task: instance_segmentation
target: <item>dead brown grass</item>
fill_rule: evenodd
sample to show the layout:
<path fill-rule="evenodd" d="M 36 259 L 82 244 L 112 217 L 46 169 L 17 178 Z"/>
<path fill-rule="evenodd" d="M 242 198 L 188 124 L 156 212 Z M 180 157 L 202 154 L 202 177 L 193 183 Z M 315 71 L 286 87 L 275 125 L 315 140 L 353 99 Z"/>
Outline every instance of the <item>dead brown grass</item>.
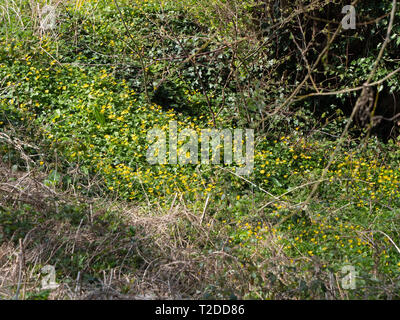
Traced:
<path fill-rule="evenodd" d="M 213 228 L 205 228 L 199 215 L 192 214 L 179 200 L 167 212 L 159 208 L 148 208 L 140 209 L 124 202 L 88 198 L 85 204 L 88 209 L 75 222 L 66 215 L 60 218 L 64 205 L 72 204 L 77 205 L 82 204 L 82 198 L 76 199 L 67 191 L 60 192 L 43 184 L 46 174 L 33 170 L 26 172 L 13 170 L 2 162 L 0 168 L 0 206 L 5 210 L 24 210 L 23 205 L 28 204 L 40 214 L 36 217 L 15 217 L 14 223 L 30 222 L 30 228 L 16 228 L 13 234 L 7 236 L 1 225 L 2 241 L 0 247 L 0 295 L 7 299 L 17 298 L 22 299 L 29 298 L 32 294 L 40 292 L 42 275 L 39 270 L 45 265 L 55 263 L 56 270 L 64 276 L 59 287 L 51 292 L 49 299 L 148 299 L 152 298 L 167 299 L 201 297 L 207 284 L 213 282 L 218 274 L 226 271 L 227 267 L 234 269 L 233 264 L 238 264 L 237 259 L 220 250 L 210 234 Z M 120 213 L 122 221 L 117 230 L 111 232 L 103 217 L 108 212 Z M 73 268 L 69 271 L 68 258 L 72 259 L 77 252 L 87 255 L 84 263 L 79 270 Z M 114 267 L 94 270 L 93 265 L 101 264 L 102 259 L 107 260 L 114 259 L 117 263 Z M 97 283 L 91 283 L 82 278 L 84 274 L 102 274 L 102 278 L 97 277 Z M 134 242 L 127 238 L 126 231 L 129 227 L 134 227 L 136 231 Z M 141 263 L 132 265 L 132 257 Z M 204 255 L 204 247 L 209 247 L 208 254 Z"/>
<path fill-rule="evenodd" d="M 50 292 L 47 299 L 178 299 L 225 298 L 234 293 L 239 298 L 252 291 L 257 285 L 251 275 L 255 271 L 267 285 L 273 273 L 282 286 L 291 281 L 282 270 L 289 262 L 272 238 L 259 244 L 259 255 L 246 260 L 227 249 L 228 234 L 221 224 L 202 210 L 195 212 L 188 209 L 183 200 L 176 197 L 170 208 L 164 209 L 156 205 L 138 206 L 115 199 L 87 198 L 77 194 L 75 190 L 60 190 L 43 184 L 48 173 L 31 168 L 27 171 L 16 171 L 4 163 L 0 163 L 0 210 L 19 213 L 10 220 L 14 226 L 13 234 L 5 232 L 6 226 L 0 226 L 0 296 L 4 299 L 35 299 L 42 292 L 41 283 L 43 276 L 40 270 L 44 265 L 53 265 L 57 272 L 58 288 Z M 82 208 L 77 211 L 64 212 L 68 206 Z M 274 284 L 264 289 L 273 291 L 280 288 Z M 267 259 L 264 253 L 267 248 L 271 254 Z M 128 230 L 133 228 L 135 235 L 131 236 Z M 282 298 L 278 295 L 271 293 L 271 297 Z M 27 203 L 31 209 L 24 208 Z"/>

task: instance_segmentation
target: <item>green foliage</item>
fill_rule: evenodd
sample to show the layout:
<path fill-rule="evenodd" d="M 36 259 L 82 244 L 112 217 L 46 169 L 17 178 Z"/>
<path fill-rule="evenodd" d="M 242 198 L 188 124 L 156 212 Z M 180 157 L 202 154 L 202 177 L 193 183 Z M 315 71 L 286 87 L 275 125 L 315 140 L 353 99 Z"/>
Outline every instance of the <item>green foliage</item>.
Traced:
<path fill-rule="evenodd" d="M 61 10 L 56 36 L 52 33 L 39 34 L 27 19 L 26 29 L 20 29 L 15 15 L 1 32 L 0 73 L 5 89 L 0 98 L 0 128 L 6 132 L 25 126 L 28 133 L 40 128 L 32 139 L 44 142 L 51 152 L 34 160 L 46 172 L 45 163 L 52 167 L 43 183 L 52 188 L 67 188 L 75 183 L 67 172 L 68 166 L 79 167 L 84 176 L 102 176 L 102 195 L 116 195 L 121 200 L 170 208 L 176 198 L 181 199 L 189 210 L 207 213 L 208 236 L 220 247 L 239 259 L 253 289 L 249 293 L 248 286 L 227 287 L 228 273 L 216 278 L 215 285 L 204 288 L 204 297 L 227 297 L 235 294 L 247 298 L 327 298 L 329 277 L 338 276 L 343 266 L 352 264 L 359 272 L 358 287 L 348 292 L 346 298 L 379 298 L 398 297 L 400 262 L 398 253 L 393 245 L 399 238 L 400 181 L 398 139 L 385 143 L 374 137 L 367 139 L 356 127 L 331 163 L 330 157 L 346 124 L 346 116 L 357 93 L 317 97 L 308 95 L 318 88 L 322 91 L 340 90 L 363 84 L 371 70 L 386 32 L 387 18 L 361 25 L 356 30 L 341 33 L 312 72 L 313 79 L 300 88 L 290 108 L 278 109 L 309 72 L 306 61 L 316 61 L 340 21 L 342 1 L 310 8 L 297 19 L 290 17 L 297 2 L 275 9 L 276 13 L 267 18 L 256 1 L 120 1 L 120 11 L 110 1 L 87 1 L 80 9 L 68 2 Z M 200 165 L 151 165 L 146 161 L 147 132 L 155 127 L 167 130 L 170 121 L 177 120 L 180 128 L 189 127 L 197 131 L 213 125 L 213 117 L 218 128 L 252 127 L 257 133 L 254 171 L 246 180 L 230 173 L 231 168 Z M 126 247 L 115 256 L 110 243 L 93 262 L 84 248 L 77 248 L 72 258 L 60 252 L 50 258 L 60 265 L 64 274 L 81 271 L 91 261 L 93 282 L 101 270 L 113 268 L 122 261 Z M 3 238 L 23 238 L 34 225 L 47 219 L 28 206 L 14 212 L 7 209 L 0 211 Z M 399 26 L 397 14 L 391 42 L 372 81 L 381 79 L 398 67 Z M 365 1 L 358 11 L 359 21 L 369 21 L 388 13 L 392 1 Z M 66 206 L 53 216 L 76 228 L 87 219 L 81 206 Z M 102 232 L 120 232 L 125 244 L 135 235 L 135 230 L 121 225 L 119 221 L 104 213 L 104 223 L 97 221 Z M 2 145 L 0 151 L 4 161 L 23 166 L 15 150 L 8 145 Z M 400 91 L 398 73 L 377 91 L 395 93 Z M 307 207 L 302 207 L 328 163 L 331 167 Z M 196 242 L 197 233 L 190 223 L 183 225 L 187 241 Z M 41 292 L 31 298 L 47 299 L 48 292 Z M 131 262 L 135 267 L 143 262 L 136 255 Z M 298 43 L 311 46 L 305 51 L 298 50 Z M 54 161 L 53 152 L 63 159 L 61 163 Z M 204 209 L 206 199 L 212 199 Z"/>

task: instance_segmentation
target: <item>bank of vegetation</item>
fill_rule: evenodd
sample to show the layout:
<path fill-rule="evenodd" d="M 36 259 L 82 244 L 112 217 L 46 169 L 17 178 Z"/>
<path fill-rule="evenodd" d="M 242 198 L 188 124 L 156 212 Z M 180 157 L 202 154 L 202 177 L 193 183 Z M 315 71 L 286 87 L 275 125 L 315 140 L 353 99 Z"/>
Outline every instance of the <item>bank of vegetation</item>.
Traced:
<path fill-rule="evenodd" d="M 399 117 L 400 109 L 400 12 L 395 0 L 336 1 L 176 0 L 59 1 L 3 0 L 0 4 L 0 293 L 2 299 L 136 299 L 159 298 L 230 299 L 399 299 L 400 273 Z M 254 169 L 248 177 L 236 173 L 236 164 L 150 165 L 146 158 L 148 131 L 154 128 L 167 129 L 172 120 L 182 129 L 253 129 L 255 133 Z M 343 6 L 352 4 L 356 11 L 356 29 L 342 29 Z M 54 266 L 57 289 L 43 288 L 43 266 Z M 349 277 L 348 270 L 357 272 L 355 286 Z"/>

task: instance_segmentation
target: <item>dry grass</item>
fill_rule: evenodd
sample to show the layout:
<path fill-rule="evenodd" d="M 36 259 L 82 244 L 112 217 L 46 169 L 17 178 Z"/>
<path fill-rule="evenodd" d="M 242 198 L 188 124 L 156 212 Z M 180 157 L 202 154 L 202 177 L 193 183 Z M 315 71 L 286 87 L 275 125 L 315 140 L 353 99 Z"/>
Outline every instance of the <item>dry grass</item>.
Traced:
<path fill-rule="evenodd" d="M 5 226 L 1 226 L 0 231 L 2 241 L 0 247 L 0 295 L 7 299 L 16 298 L 17 290 L 19 299 L 28 298 L 40 292 L 42 275 L 39 270 L 45 265 L 54 265 L 57 271 L 57 277 L 61 272 L 62 278 L 59 288 L 50 292 L 49 299 L 144 299 L 155 298 L 168 299 L 201 297 L 207 283 L 212 283 L 218 274 L 226 271 L 227 267 L 234 269 L 236 259 L 223 251 L 219 250 L 210 235 L 212 228 L 205 228 L 202 224 L 200 216 L 192 213 L 179 201 L 166 212 L 160 209 L 149 208 L 140 210 L 136 207 L 122 202 L 97 199 L 87 199 L 86 203 L 67 191 L 60 192 L 43 184 L 46 174 L 33 170 L 28 172 L 14 171 L 2 162 L 0 168 L 0 205 L 3 210 L 12 212 L 17 209 L 22 214 L 11 217 L 10 222 L 15 225 L 12 234 L 4 230 Z M 121 220 L 115 230 L 110 230 L 109 222 L 103 217 L 111 212 L 116 215 L 111 221 Z M 62 213 L 68 205 L 83 206 L 82 212 Z M 84 263 L 78 267 L 68 261 L 74 260 L 77 253 L 85 257 Z M 99 268 L 103 260 L 116 262 L 112 267 Z M 96 274 L 96 283 L 83 279 L 85 275 Z M 135 228 L 134 242 L 127 235 L 127 229 Z M 204 255 L 204 247 L 209 247 L 208 254 Z M 26 203 L 29 207 L 29 212 L 24 212 Z"/>
<path fill-rule="evenodd" d="M 289 263 L 273 236 L 261 243 L 250 261 L 235 255 L 235 250 L 227 250 L 229 237 L 227 229 L 201 208 L 197 213 L 188 209 L 183 199 L 175 198 L 170 208 L 164 209 L 156 205 L 138 206 L 116 199 L 107 199 L 96 196 L 84 196 L 72 185 L 61 190 L 45 183 L 50 170 L 38 169 L 31 157 L 24 153 L 23 141 L 11 139 L 2 139 L 20 154 L 23 170 L 13 170 L 11 164 L 0 163 L 0 298 L 6 299 L 173 299 L 226 298 L 233 294 L 240 298 L 253 291 L 255 285 L 251 275 L 255 270 L 265 284 L 273 273 L 281 285 L 291 281 L 282 270 Z M 46 265 L 53 265 L 57 273 L 58 288 L 43 297 L 41 268 Z M 99 177 L 94 177 L 80 188 L 88 191 L 101 189 Z M 275 298 L 289 298 L 275 291 L 281 289 L 273 284 L 265 288 Z M 79 185 L 79 168 L 72 168 L 66 174 L 74 176 L 75 185 Z M 263 253 L 266 249 L 271 253 L 267 259 Z"/>

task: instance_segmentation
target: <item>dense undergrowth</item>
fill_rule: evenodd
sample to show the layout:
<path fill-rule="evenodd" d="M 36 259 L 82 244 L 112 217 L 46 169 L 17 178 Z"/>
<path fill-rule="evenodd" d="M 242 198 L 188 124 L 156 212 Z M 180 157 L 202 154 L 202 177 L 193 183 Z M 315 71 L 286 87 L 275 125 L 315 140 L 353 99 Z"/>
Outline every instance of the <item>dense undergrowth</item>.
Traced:
<path fill-rule="evenodd" d="M 374 24 L 368 24 L 334 42 L 292 104 L 286 100 L 307 73 L 310 61 L 315 61 L 332 34 L 329 13 L 336 15 L 340 5 L 303 1 L 308 11 L 296 14 L 296 4 L 272 18 L 260 15 L 259 2 L 213 1 L 125 1 L 88 1 L 59 3 L 56 28 L 46 31 L 40 30 L 31 1 L 14 8 L 3 6 L 0 54 L 0 75 L 2 91 L 0 100 L 1 160 L 6 169 L 0 192 L 7 193 L 0 204 L 1 240 L 4 265 L 18 265 L 18 260 L 7 260 L 8 249 L 18 251 L 19 239 L 25 239 L 24 251 L 40 251 L 27 260 L 25 298 L 49 298 L 49 291 L 41 291 L 38 281 L 41 267 L 47 264 L 56 266 L 58 282 L 71 286 L 83 285 L 71 293 L 65 287 L 52 298 L 77 298 L 84 292 L 89 298 L 97 280 L 109 298 L 111 287 L 116 297 L 133 297 L 150 292 L 160 297 L 288 299 L 321 299 L 399 298 L 400 281 L 399 218 L 400 153 L 398 140 L 394 134 L 383 139 L 368 128 L 352 127 L 341 146 L 338 142 L 358 93 L 336 94 L 335 99 L 309 95 L 316 86 L 322 91 L 333 91 L 360 85 L 366 80 L 378 51 L 375 44 L 384 40 L 367 34 L 385 35 L 391 1 L 366 1 L 358 6 L 360 16 L 369 20 L 386 15 Z M 256 132 L 254 170 L 250 176 L 237 176 L 233 165 L 151 165 L 146 161 L 147 132 L 155 127 L 168 130 L 169 121 L 177 121 L 179 130 L 186 128 L 253 128 Z M 391 42 L 374 80 L 379 80 L 398 67 L 399 25 L 397 12 Z M 19 181 L 25 171 L 45 187 L 39 194 L 20 199 L 17 190 L 33 188 Z M 351 289 L 342 288 L 344 266 L 353 266 L 357 273 L 356 286 Z M 399 92 L 398 74 L 388 80 L 378 92 Z M 304 28 L 302 40 L 310 42 L 311 52 L 295 53 L 301 40 L 296 18 Z M 12 273 L 15 281 L 0 293 L 8 298 L 16 294 L 18 279 L 17 267 Z M 357 52 L 358 43 L 368 43 L 370 52 Z M 283 23 L 274 33 L 269 30 L 277 21 Z M 318 181 L 318 192 L 310 198 L 310 192 Z M 308 21 L 310 15 L 319 16 L 320 20 Z M 113 279 L 107 287 L 106 272 Z M 50 251 L 39 249 L 44 242 Z M 334 148 L 341 149 L 331 158 Z M 376 114 L 387 115 L 378 108 Z"/>

